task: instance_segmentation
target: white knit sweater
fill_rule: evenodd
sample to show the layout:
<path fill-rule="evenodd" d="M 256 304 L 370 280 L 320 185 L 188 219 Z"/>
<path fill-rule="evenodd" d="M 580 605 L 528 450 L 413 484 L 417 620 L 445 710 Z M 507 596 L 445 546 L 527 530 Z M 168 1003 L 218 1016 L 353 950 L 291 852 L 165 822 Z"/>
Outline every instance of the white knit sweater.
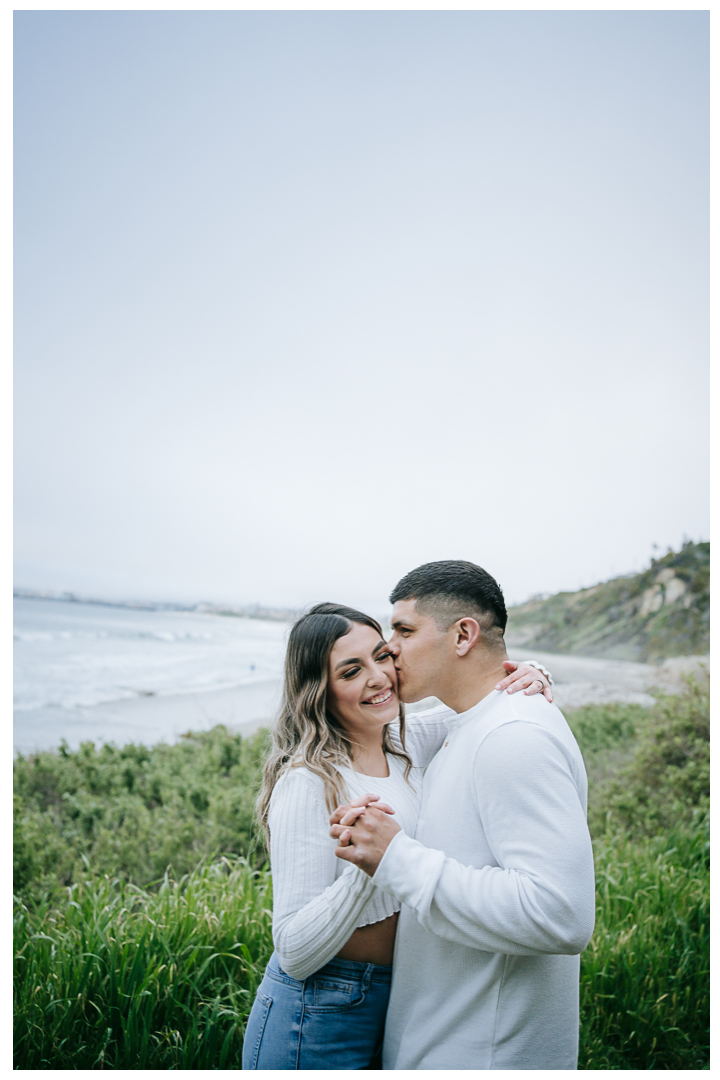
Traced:
<path fill-rule="evenodd" d="M 473 708 L 448 720 L 448 736 L 425 774 L 422 806 L 414 839 L 402 831 L 393 837 L 371 881 L 402 904 L 396 942 L 392 989 L 386 1024 L 383 1069 L 573 1070 L 577 1068 L 579 972 L 579 954 L 590 939 L 594 918 L 593 853 L 586 823 L 587 780 L 580 750 L 560 711 L 540 696 L 506 695 L 494 691 Z"/>

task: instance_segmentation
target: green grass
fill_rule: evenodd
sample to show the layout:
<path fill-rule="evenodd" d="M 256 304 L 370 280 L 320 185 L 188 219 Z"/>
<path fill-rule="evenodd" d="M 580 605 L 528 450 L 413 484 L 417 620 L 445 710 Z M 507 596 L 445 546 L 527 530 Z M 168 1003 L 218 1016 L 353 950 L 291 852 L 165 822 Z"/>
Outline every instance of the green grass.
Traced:
<path fill-rule="evenodd" d="M 707 818 L 701 817 L 690 825 L 682 825 L 667 834 L 632 842 L 623 832 L 611 831 L 595 841 L 597 905 L 595 934 L 581 961 L 581 1016 L 580 1069 L 704 1069 L 709 1062 L 709 883 Z"/>
<path fill-rule="evenodd" d="M 200 1069 L 239 1068 L 244 1022 L 272 949 L 270 923 L 271 893 L 269 875 L 251 869 L 243 859 L 225 857 L 174 882 L 166 878 L 155 893 L 109 877 L 69 887 L 65 901 L 32 909 L 18 902 L 15 914 L 16 975 L 15 980 L 15 1066 L 22 1069 Z"/>
<path fill-rule="evenodd" d="M 271 948 L 271 884 L 250 815 L 265 739 L 243 740 L 218 729 L 171 747 L 104 749 L 39 755 L 17 762 L 15 948 L 15 1067 L 22 1069 L 239 1069 L 244 1024 Z M 596 860 L 597 914 L 594 938 L 582 957 L 580 1069 L 702 1069 L 708 1067 L 709 866 L 707 817 L 709 738 L 707 680 L 689 681 L 682 697 L 660 696 L 654 709 L 622 705 L 588 706 L 567 715 L 586 759 L 591 789 L 590 820 Z M 167 855 L 175 870 L 150 876 Z M 43 854 L 34 847 L 38 839 L 48 844 Z"/>

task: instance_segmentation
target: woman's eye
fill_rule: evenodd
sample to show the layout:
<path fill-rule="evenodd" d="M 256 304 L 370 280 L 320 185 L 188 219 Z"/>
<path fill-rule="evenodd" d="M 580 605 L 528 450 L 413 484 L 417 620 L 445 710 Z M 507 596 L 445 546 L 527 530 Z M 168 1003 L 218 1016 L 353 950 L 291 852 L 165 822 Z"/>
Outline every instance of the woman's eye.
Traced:
<path fill-rule="evenodd" d="M 352 668 L 344 673 L 341 677 L 343 679 L 348 679 L 353 677 L 359 672 L 360 668 Z"/>
<path fill-rule="evenodd" d="M 377 662 L 381 662 L 388 659 L 392 659 L 392 655 L 388 652 L 383 652 L 377 656 Z"/>

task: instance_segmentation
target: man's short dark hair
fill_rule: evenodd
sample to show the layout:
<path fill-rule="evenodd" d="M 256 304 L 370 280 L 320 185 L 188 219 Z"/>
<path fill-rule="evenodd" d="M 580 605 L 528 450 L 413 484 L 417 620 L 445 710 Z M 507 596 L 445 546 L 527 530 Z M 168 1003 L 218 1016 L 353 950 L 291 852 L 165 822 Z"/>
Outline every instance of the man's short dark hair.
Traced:
<path fill-rule="evenodd" d="M 507 612 L 501 588 L 492 576 L 476 564 L 463 560 L 445 560 L 425 564 L 406 574 L 396 586 L 389 597 L 391 603 L 406 600 L 415 600 L 419 610 L 431 614 L 440 628 L 447 630 L 455 622 L 464 617 L 474 618 L 480 625 L 482 631 L 491 639 L 497 638 L 497 644 L 501 644 L 507 621 Z"/>

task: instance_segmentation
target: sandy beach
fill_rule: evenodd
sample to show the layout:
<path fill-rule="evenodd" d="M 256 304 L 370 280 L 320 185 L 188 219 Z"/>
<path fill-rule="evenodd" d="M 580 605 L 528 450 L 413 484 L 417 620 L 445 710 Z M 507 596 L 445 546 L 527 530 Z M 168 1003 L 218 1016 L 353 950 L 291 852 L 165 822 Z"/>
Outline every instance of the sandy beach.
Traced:
<path fill-rule="evenodd" d="M 56 748 L 63 737 L 74 750 L 84 741 L 111 742 L 122 745 L 132 742 L 152 745 L 161 741 L 174 742 L 188 731 L 207 731 L 218 724 L 224 724 L 231 730 L 247 735 L 268 724 L 279 704 L 282 683 L 277 679 L 269 679 L 229 689 L 168 695 L 143 696 L 85 708 L 66 709 L 49 707 L 23 712 L 21 724 L 16 724 L 14 746 L 15 753 L 27 754 L 39 749 Z"/>

